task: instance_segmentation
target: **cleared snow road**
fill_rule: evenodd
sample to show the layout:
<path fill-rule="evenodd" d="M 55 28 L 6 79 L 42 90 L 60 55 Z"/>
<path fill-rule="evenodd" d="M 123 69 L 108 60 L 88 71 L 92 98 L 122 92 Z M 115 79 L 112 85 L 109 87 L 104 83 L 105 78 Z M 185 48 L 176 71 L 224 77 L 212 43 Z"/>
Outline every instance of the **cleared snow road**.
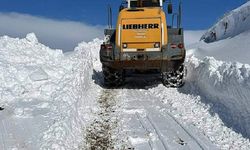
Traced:
<path fill-rule="evenodd" d="M 180 149 L 217 149 L 208 138 L 198 132 L 196 128 L 187 125 L 180 122 L 168 112 L 168 108 L 161 102 L 161 99 L 153 95 L 147 88 L 148 85 L 152 87 L 155 83 L 155 78 L 149 78 L 149 80 L 145 80 L 139 77 L 137 78 L 129 78 L 124 88 L 111 90 L 103 89 L 99 101 L 100 112 L 98 113 L 100 120 L 95 120 L 89 127 L 86 141 L 89 148 L 103 149 L 150 149 L 165 150 Z"/>
<path fill-rule="evenodd" d="M 172 115 L 168 113 L 167 109 L 161 101 L 161 100 L 153 95 L 146 89 L 135 89 L 139 87 L 144 87 L 148 84 L 148 80 L 136 79 L 137 80 L 132 79 L 130 84 L 130 88 L 122 90 L 123 96 L 122 95 L 123 107 L 123 113 L 124 129 L 129 137 L 129 140 L 133 146 L 137 149 L 216 149 L 214 145 L 205 137 L 197 132 L 193 132 L 197 129 L 189 127 L 181 123 L 177 120 Z"/>

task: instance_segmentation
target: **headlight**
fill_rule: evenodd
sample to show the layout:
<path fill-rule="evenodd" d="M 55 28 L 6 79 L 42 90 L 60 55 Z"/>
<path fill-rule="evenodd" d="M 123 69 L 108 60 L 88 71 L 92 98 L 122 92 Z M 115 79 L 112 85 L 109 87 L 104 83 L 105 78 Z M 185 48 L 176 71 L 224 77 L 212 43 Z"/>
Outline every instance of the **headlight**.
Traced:
<path fill-rule="evenodd" d="M 154 48 L 160 48 L 160 43 L 158 42 L 154 44 Z"/>
<path fill-rule="evenodd" d="M 127 48 L 129 46 L 125 43 L 123 43 L 123 48 Z"/>

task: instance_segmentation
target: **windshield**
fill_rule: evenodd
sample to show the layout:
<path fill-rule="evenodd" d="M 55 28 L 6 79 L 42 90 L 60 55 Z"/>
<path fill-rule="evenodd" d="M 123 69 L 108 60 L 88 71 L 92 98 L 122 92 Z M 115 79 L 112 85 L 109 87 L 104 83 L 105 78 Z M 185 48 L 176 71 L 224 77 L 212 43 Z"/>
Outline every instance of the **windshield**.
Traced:
<path fill-rule="evenodd" d="M 130 5 L 130 7 L 160 7 L 160 3 L 159 0 L 131 0 Z"/>

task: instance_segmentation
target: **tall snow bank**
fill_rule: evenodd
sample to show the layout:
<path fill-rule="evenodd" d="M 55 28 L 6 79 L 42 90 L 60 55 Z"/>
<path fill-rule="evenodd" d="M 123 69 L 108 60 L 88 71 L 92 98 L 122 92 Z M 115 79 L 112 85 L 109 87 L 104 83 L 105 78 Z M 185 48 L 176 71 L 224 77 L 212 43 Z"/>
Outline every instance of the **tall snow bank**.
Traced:
<path fill-rule="evenodd" d="M 232 11 L 227 14 L 221 19 L 204 34 L 201 39 L 208 43 L 220 40 L 225 39 L 229 37 L 232 37 L 241 33 L 245 31 L 250 30 L 250 2 L 246 2 L 245 4 L 236 9 Z"/>
<path fill-rule="evenodd" d="M 72 67 L 70 71 L 66 72 L 60 84 L 61 84 L 57 94 L 55 95 L 55 99 L 60 103 L 56 107 L 57 115 L 54 119 L 58 120 L 50 126 L 47 131 L 43 133 L 43 138 L 44 142 L 41 146 L 42 149 L 84 149 L 85 143 L 84 135 L 86 131 L 86 127 L 89 126 L 89 122 L 92 122 L 93 116 L 91 116 L 92 112 L 96 105 L 93 100 L 95 97 L 93 91 L 92 77 L 93 71 L 92 54 L 90 46 L 88 43 L 83 42 L 78 45 L 75 49 L 73 53 L 68 54 L 68 58 L 72 63 Z M 64 66 L 71 65 L 68 63 L 63 63 Z"/>
<path fill-rule="evenodd" d="M 78 46 L 75 51 L 68 55 L 64 55 L 61 50 L 53 50 L 39 43 L 35 35 L 31 33 L 25 39 L 12 38 L 5 36 L 0 38 L 0 107 L 4 107 L 4 111 L 0 111 L 0 149 L 80 149 L 84 144 L 84 128 L 92 118 L 89 113 L 96 107 L 92 100 L 94 94 L 90 94 L 92 92 L 92 73 L 93 69 L 91 49 L 89 49 L 88 43 L 83 43 Z"/>
<path fill-rule="evenodd" d="M 85 42 L 80 43 L 75 49 L 75 51 L 79 51 L 80 50 L 84 52 L 89 51 L 91 53 L 91 57 L 85 57 L 85 55 L 81 55 L 84 57 L 81 59 L 86 60 L 91 60 L 91 62 L 92 62 L 95 69 L 98 69 L 98 67 L 102 66 L 100 61 L 99 58 L 99 54 L 100 46 L 103 42 L 104 41 L 97 38 L 87 43 Z"/>
<path fill-rule="evenodd" d="M 229 63 L 218 61 L 211 57 L 207 57 L 203 60 L 199 60 L 195 57 L 191 57 L 188 61 L 188 73 L 187 82 L 194 87 L 197 88 L 199 94 L 206 99 L 205 102 L 211 104 L 212 112 L 216 112 L 227 126 L 232 128 L 236 131 L 240 133 L 244 136 L 249 138 L 250 136 L 250 91 L 250 66 L 237 63 Z"/>

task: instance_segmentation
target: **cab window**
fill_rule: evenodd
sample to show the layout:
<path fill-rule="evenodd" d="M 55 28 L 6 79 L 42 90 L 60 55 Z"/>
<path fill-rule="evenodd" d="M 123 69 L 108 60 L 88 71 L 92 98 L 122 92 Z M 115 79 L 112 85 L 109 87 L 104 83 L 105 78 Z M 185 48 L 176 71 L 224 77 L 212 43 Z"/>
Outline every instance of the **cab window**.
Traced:
<path fill-rule="evenodd" d="M 130 7 L 160 7 L 160 3 L 159 0 L 131 0 L 130 5 Z"/>

